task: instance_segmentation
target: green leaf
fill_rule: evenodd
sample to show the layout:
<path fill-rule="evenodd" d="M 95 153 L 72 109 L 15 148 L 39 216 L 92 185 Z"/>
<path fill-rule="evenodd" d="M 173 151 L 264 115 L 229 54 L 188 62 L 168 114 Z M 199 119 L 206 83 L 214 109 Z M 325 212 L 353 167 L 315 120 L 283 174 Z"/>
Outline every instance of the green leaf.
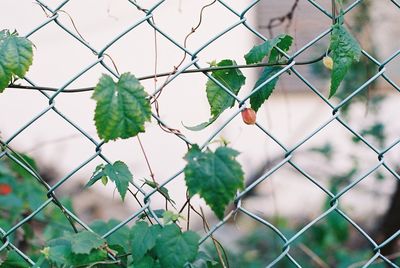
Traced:
<path fill-rule="evenodd" d="M 105 240 L 99 236 L 91 232 L 87 231 L 83 231 L 72 235 L 68 237 L 66 237 L 69 242 L 70 240 L 71 246 L 71 251 L 76 254 L 88 254 L 90 253 L 92 249 L 96 249 L 99 248 L 105 244 Z"/>
<path fill-rule="evenodd" d="M 269 56 L 269 62 L 274 62 L 278 59 L 279 51 L 274 47 L 276 46 L 280 48 L 285 51 L 289 49 L 292 43 L 293 38 L 290 35 L 282 34 L 274 38 L 267 40 L 263 44 L 255 46 L 247 53 L 244 57 L 246 61 L 246 64 L 252 64 L 261 62 L 264 58 Z"/>
<path fill-rule="evenodd" d="M 227 147 L 218 147 L 215 152 L 208 151 L 202 152 L 197 145 L 194 145 L 185 156 L 187 164 L 184 170 L 186 184 L 190 194 L 192 196 L 197 193 L 202 197 L 220 219 L 223 218 L 226 206 L 232 201 L 238 189 L 243 189 L 244 185 L 244 174 L 240 165 L 235 158 L 239 153 L 236 151 Z"/>
<path fill-rule="evenodd" d="M 172 225 L 167 225 L 163 228 L 159 237 L 156 244 L 155 251 L 160 261 L 161 267 L 165 268 L 169 268 L 184 267 L 185 263 L 192 261 L 196 258 L 198 250 L 198 245 L 200 237 L 194 232 L 189 231 L 182 233 L 179 227 L 174 224 L 170 224 Z"/>
<path fill-rule="evenodd" d="M 85 186 L 85 188 L 87 188 L 91 186 L 99 180 L 103 180 L 103 177 L 105 177 L 105 175 L 103 171 L 104 167 L 104 164 L 99 164 L 101 165 L 96 166 L 95 170 L 92 175 L 92 176 L 88 182 Z"/>
<path fill-rule="evenodd" d="M 165 211 L 162 216 L 164 224 L 167 224 L 172 222 L 175 223 L 177 221 L 181 218 L 183 218 L 179 213 L 175 213 L 171 211 Z"/>
<path fill-rule="evenodd" d="M 10 168 L 20 177 L 27 181 L 30 180 L 34 180 L 35 178 L 22 166 L 18 163 L 14 161 L 10 161 Z M 13 157 L 17 158 L 19 161 L 29 168 L 31 168 L 36 171 L 38 170 L 37 164 L 33 158 L 25 154 L 19 153 L 12 153 Z"/>
<path fill-rule="evenodd" d="M 116 231 L 114 232 L 106 238 L 107 244 L 110 247 L 118 245 L 122 247 L 126 253 L 130 252 L 130 246 L 127 237 L 129 237 L 130 230 L 127 226 L 123 226 Z M 95 233 L 104 235 L 105 234 L 116 226 L 121 223 L 120 221 L 113 219 L 112 219 L 107 222 L 105 222 L 101 220 L 97 220 L 93 222 L 90 226 L 90 227 Z"/>
<path fill-rule="evenodd" d="M 68 257 L 67 261 L 71 264 L 72 264 L 72 267 L 87 267 L 92 264 L 103 261 L 107 260 L 107 254 L 106 250 L 102 249 L 94 249 L 90 251 L 90 254 L 77 254 L 71 253 Z M 97 266 L 91 266 L 94 267 L 99 267 Z"/>
<path fill-rule="evenodd" d="M 63 237 L 62 238 L 58 238 L 51 240 L 47 243 L 48 249 L 48 259 L 52 262 L 61 265 L 68 262 L 67 258 L 71 253 L 71 244 L 68 239 L 67 239 Z"/>
<path fill-rule="evenodd" d="M 115 183 L 122 200 L 124 200 L 127 190 L 129 186 L 129 182 L 132 182 L 133 176 L 128 167 L 123 161 L 117 161 L 113 164 L 108 164 L 104 166 L 103 164 L 97 166 L 91 178 L 85 187 L 89 187 L 101 179 L 103 183 L 108 181 L 108 178 Z"/>
<path fill-rule="evenodd" d="M 32 43 L 27 39 L 22 37 L 18 37 L 17 33 L 10 34 L 9 30 L 4 30 L 0 32 L 0 93 L 3 92 L 10 82 L 13 76 L 17 76 L 23 78 L 32 63 L 33 59 L 33 54 Z"/>
<path fill-rule="evenodd" d="M 352 63 L 359 60 L 361 55 L 361 47 L 357 41 L 343 26 L 339 24 L 335 24 L 332 31 L 331 36 L 330 46 L 331 56 L 333 60 L 333 67 L 331 75 L 331 83 L 329 97 L 330 98 L 335 94 L 340 84 L 345 77 Z"/>
<path fill-rule="evenodd" d="M 269 97 L 272 93 L 275 88 L 277 82 L 279 78 L 279 76 L 278 76 L 263 86 L 259 89 L 252 95 L 251 94 L 250 100 L 251 108 L 257 112 L 258 110 L 261 106 Z M 272 67 L 265 67 L 260 77 L 256 83 L 253 89 L 253 90 L 277 73 L 281 70 L 282 70 L 282 67 L 276 66 Z"/>
<path fill-rule="evenodd" d="M 207 97 L 210 107 L 211 118 L 206 122 L 201 123 L 195 126 L 187 126 L 184 124 L 182 125 L 186 128 L 193 131 L 199 131 L 207 127 L 215 121 L 219 116 L 222 112 L 228 108 L 233 107 L 235 99 L 220 86 L 216 83 L 213 80 L 209 79 L 206 84 Z M 210 75 L 214 78 L 226 88 L 234 95 L 237 95 L 240 89 L 245 83 L 245 77 L 242 73 L 238 68 L 231 68 L 233 69 L 217 70 L 213 71 Z M 214 62 L 212 67 L 235 66 L 238 64 L 233 60 L 225 59 L 216 64 Z"/>
<path fill-rule="evenodd" d="M 287 52 L 290 48 L 293 42 L 293 37 L 292 37 L 288 35 L 281 35 L 280 41 L 277 43 L 276 47 L 273 48 L 269 57 L 269 63 L 277 63 L 282 56 L 281 52 L 280 52 L 275 48 L 277 47 L 281 49 L 282 51 Z"/>
<path fill-rule="evenodd" d="M 94 119 L 99 137 L 105 141 L 114 140 L 118 138 L 126 139 L 135 136 L 139 133 L 145 131 L 144 124 L 146 121 L 150 121 L 151 115 L 151 106 L 143 87 L 134 75 L 129 73 L 125 73 L 120 76 L 119 82 L 115 83 L 111 77 L 107 75 L 103 75 L 96 86 L 92 98 L 97 101 Z"/>
<path fill-rule="evenodd" d="M 219 116 L 215 116 L 211 118 L 206 122 L 204 122 L 194 126 L 186 126 L 183 122 L 182 125 L 189 130 L 194 131 L 199 131 L 204 129 L 213 123 L 218 117 Z"/>
<path fill-rule="evenodd" d="M 115 183 L 122 200 L 124 200 L 130 182 L 132 182 L 133 177 L 128 167 L 124 162 L 120 161 L 116 161 L 113 165 L 109 164 L 106 165 L 103 170 L 104 174 L 112 181 Z"/>
<path fill-rule="evenodd" d="M 49 248 L 48 252 L 49 254 L 49 259 L 57 263 L 64 263 L 70 254 L 89 254 L 94 249 L 98 249 L 105 244 L 105 240 L 93 233 L 88 231 L 83 231 L 78 233 L 66 233 L 63 237 L 50 240 L 47 244 Z"/>
<path fill-rule="evenodd" d="M 12 77 L 12 73 L 10 71 L 5 65 L 5 59 L 1 52 L 0 53 L 0 93 L 2 93 L 7 86 L 8 86 L 10 82 Z"/>
<path fill-rule="evenodd" d="M 211 115 L 215 117 L 219 116 L 224 110 L 234 105 L 234 98 L 227 93 L 226 91 L 210 79 L 211 80 L 207 80 L 206 89 L 208 101 L 210 105 L 211 111 Z M 237 95 L 240 89 L 245 83 L 245 77 L 239 69 L 235 68 L 236 69 L 217 70 L 212 72 L 211 76 L 213 77 L 235 95 Z M 226 59 L 216 64 L 218 67 L 225 66 L 233 66 L 237 65 L 235 61 Z"/>
<path fill-rule="evenodd" d="M 132 228 L 130 233 L 131 247 L 131 252 L 133 260 L 137 261 L 143 258 L 147 252 L 153 248 L 156 244 L 157 237 L 161 230 L 161 227 L 158 225 L 150 226 L 150 228 L 146 222 L 142 221 L 138 221 Z"/>

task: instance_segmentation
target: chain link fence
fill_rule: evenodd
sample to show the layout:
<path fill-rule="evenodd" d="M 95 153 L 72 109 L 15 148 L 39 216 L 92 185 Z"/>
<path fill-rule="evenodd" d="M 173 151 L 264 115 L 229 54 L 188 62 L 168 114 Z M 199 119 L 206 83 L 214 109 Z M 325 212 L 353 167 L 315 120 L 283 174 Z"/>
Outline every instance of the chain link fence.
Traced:
<path fill-rule="evenodd" d="M 383 61 L 379 61 L 366 51 L 361 53 L 377 66 L 378 71 L 339 103 L 335 104 L 329 100 L 307 79 L 297 70 L 296 61 L 305 51 L 330 34 L 331 28 L 327 27 L 323 32 L 315 33 L 316 37 L 291 54 L 284 54 L 289 63 L 275 75 L 280 76 L 286 72 L 290 72 L 301 80 L 305 88 L 325 103 L 333 114 L 322 124 L 292 146 L 285 144 L 271 133 L 266 125 L 257 122 L 256 126 L 265 134 L 265 138 L 271 140 L 281 148 L 281 161 L 237 194 L 234 206 L 224 219 L 211 227 L 207 234 L 203 236 L 200 243 L 209 241 L 211 236 L 237 214 L 241 214 L 271 230 L 280 238 L 282 252 L 272 261 L 264 266 L 271 267 L 287 258 L 295 267 L 302 267 L 291 254 L 291 246 L 312 227 L 332 213 L 337 213 L 357 230 L 369 242 L 371 257 L 363 266 L 367 267 L 379 259 L 391 267 L 400 267 L 380 253 L 383 247 L 400 236 L 400 229 L 381 243 L 376 242 L 369 234 L 339 207 L 341 197 L 379 168 L 384 168 L 393 175 L 396 180 L 400 180 L 400 176 L 385 160 L 385 155 L 400 143 L 400 138 L 383 148 L 377 148 L 343 119 L 341 109 L 380 77 L 388 82 L 394 91 L 400 91 L 400 87 L 385 73 L 387 65 L 399 56 L 400 49 Z M 196 50 L 189 50 L 181 40 L 175 40 L 169 33 L 164 31 L 162 26 L 155 23 L 155 12 L 162 8 L 167 0 L 162 0 L 150 7 L 143 7 L 133 0 L 128 1 L 133 9 L 141 11 L 142 17 L 132 19 L 132 23 L 126 30 L 122 31 L 100 49 L 93 47 L 76 31 L 72 31 L 59 20 L 62 10 L 71 0 L 62 1 L 57 7 L 51 7 L 43 1 L 35 0 L 48 16 L 43 22 L 33 28 L 25 37 L 29 38 L 45 29 L 48 25 L 53 24 L 76 40 L 83 47 L 93 53 L 93 61 L 89 63 L 66 83 L 52 92 L 26 77 L 24 82 L 33 87 L 37 87 L 48 103 L 40 113 L 31 116 L 30 120 L 6 140 L 1 139 L 0 159 L 9 158 L 32 175 L 47 191 L 47 201 L 8 230 L 0 226 L 0 252 L 12 248 L 31 265 L 35 265 L 34 261 L 10 241 L 9 237 L 52 203 L 59 207 L 68 217 L 70 222 L 79 224 L 83 228 L 90 230 L 89 226 L 60 203 L 55 192 L 65 184 L 73 175 L 92 161 L 99 158 L 111 163 L 102 150 L 104 143 L 85 131 L 83 127 L 73 122 L 57 105 L 57 97 L 71 90 L 69 86 L 97 65 L 102 65 L 105 71 L 118 78 L 119 74 L 115 66 L 106 63 L 107 53 L 109 49 L 139 26 L 146 27 L 155 31 L 188 57 L 190 62 L 175 67 L 171 72 L 166 74 L 167 78 L 164 83 L 158 86 L 151 94 L 155 96 L 182 74 L 194 69 L 202 70 L 199 62 L 199 54 L 206 48 L 237 27 L 244 27 L 260 40 L 268 39 L 258 31 L 256 26 L 249 23 L 247 15 L 263 0 L 254 1 L 242 10 L 236 10 L 229 5 L 227 1 L 218 0 L 211 4 L 219 5 L 224 11 L 236 17 L 236 22 L 212 37 Z M 267 182 L 270 177 L 284 166 L 292 167 L 307 180 L 313 184 L 330 199 L 330 207 L 292 235 L 284 235 L 274 224 L 247 208 L 241 201 L 248 193 L 258 187 L 263 182 Z M 33 167 L 16 153 L 9 145 L 16 137 L 48 113 L 55 113 L 93 144 L 93 155 L 53 185 L 47 184 Z M 361 140 L 376 156 L 376 163 L 363 174 L 353 178 L 351 183 L 335 194 L 329 190 L 292 160 L 294 154 L 300 147 L 333 122 L 343 125 L 351 135 Z M 116 232 L 125 225 L 137 219 L 144 212 L 151 214 L 157 219 L 152 202 L 153 197 L 157 192 L 157 188 L 149 191 L 143 189 L 139 184 L 133 183 L 131 187 L 142 193 L 141 208 L 106 233 L 98 234 L 105 238 Z M 210 134 L 202 146 L 207 146 L 235 117 L 239 115 L 250 95 L 241 98 L 235 97 L 239 107 L 235 113 Z M 167 124 L 159 114 L 153 112 L 153 118 L 161 126 L 186 143 L 193 144 L 190 140 Z M 325 9 L 318 1 L 306 0 L 307 4 L 311 5 L 319 12 L 332 19 L 332 10 Z M 160 187 L 167 186 L 184 172 L 178 169 L 173 175 L 160 181 Z M 344 16 L 361 5 L 363 1 L 357 0 L 348 5 L 344 11 Z M 395 0 L 391 0 L 394 9 L 400 9 L 400 4 Z M 208 79 L 212 79 L 208 71 L 202 72 Z M 229 89 L 222 87 L 225 91 L 230 93 Z M 92 89 L 81 89 L 81 91 L 87 91 Z M 80 94 L 77 89 L 75 94 Z M 274 80 L 275 76 L 268 80 Z"/>

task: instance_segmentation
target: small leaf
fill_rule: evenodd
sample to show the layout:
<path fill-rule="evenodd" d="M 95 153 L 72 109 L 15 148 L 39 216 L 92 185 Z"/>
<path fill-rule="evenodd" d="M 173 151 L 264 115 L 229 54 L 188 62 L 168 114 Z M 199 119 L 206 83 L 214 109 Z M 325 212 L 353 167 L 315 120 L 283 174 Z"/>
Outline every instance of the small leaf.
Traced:
<path fill-rule="evenodd" d="M 241 166 L 236 160 L 235 158 L 239 153 L 236 151 L 227 147 L 219 147 L 214 153 L 210 151 L 202 152 L 196 144 L 189 150 L 185 157 L 187 164 L 184 170 L 186 184 L 190 194 L 192 196 L 197 193 L 202 197 L 220 219 L 223 218 L 226 206 L 232 201 L 238 189 L 243 189 L 244 185 L 244 175 Z"/>
<path fill-rule="evenodd" d="M 105 240 L 93 233 L 88 231 L 84 231 L 77 233 L 66 233 L 63 237 L 50 240 L 46 245 L 50 248 L 47 250 L 47 255 L 48 259 L 52 262 L 60 265 L 69 264 L 89 264 L 100 260 L 104 260 L 106 256 L 106 252 L 102 248 L 105 244 Z"/>
<path fill-rule="evenodd" d="M 208 79 L 206 86 L 207 97 L 211 108 L 211 115 L 214 117 L 218 116 L 226 109 L 234 106 L 234 98 L 231 96 L 222 88 L 213 81 Z M 226 70 L 219 70 L 213 71 L 211 75 L 218 81 L 235 95 L 237 95 L 240 89 L 245 83 L 245 77 L 239 69 L 228 69 Z M 230 66 L 237 65 L 235 61 L 231 60 L 223 60 L 216 65 L 220 67 L 223 66 Z"/>
<path fill-rule="evenodd" d="M 217 115 L 216 117 L 214 117 L 210 118 L 207 122 L 204 122 L 194 126 L 186 126 L 183 122 L 182 125 L 187 129 L 193 131 L 200 131 L 204 129 L 213 123 L 218 117 Z"/>
<path fill-rule="evenodd" d="M 9 30 L 0 31 L 0 94 L 9 84 L 13 76 L 17 76 L 23 78 L 31 65 L 33 60 L 33 54 L 32 43 L 27 39 L 22 37 L 18 37 L 17 33 L 10 34 Z"/>
<path fill-rule="evenodd" d="M 222 112 L 228 108 L 233 107 L 235 99 L 228 93 L 223 88 L 213 81 L 214 80 L 209 79 L 206 84 L 206 88 L 207 96 L 210 107 L 211 118 L 206 122 L 201 123 L 195 126 L 187 126 L 184 124 L 182 125 L 186 128 L 193 131 L 199 131 L 207 127 L 215 121 L 219 116 Z M 245 77 L 242 73 L 237 67 L 232 69 L 218 70 L 213 71 L 211 75 L 213 77 L 219 82 L 234 95 L 237 95 L 240 89 L 245 83 Z M 214 67 L 233 66 L 237 65 L 235 61 L 227 59 L 225 59 L 216 64 Z"/>
<path fill-rule="evenodd" d="M 276 47 L 275 47 L 273 48 L 269 57 L 269 63 L 277 63 L 282 56 L 282 53 L 277 50 L 276 48 L 277 47 L 283 51 L 286 52 L 289 50 L 293 42 L 293 37 L 292 37 L 288 35 L 282 35 L 284 36 L 280 38 L 280 42 L 277 43 Z"/>
<path fill-rule="evenodd" d="M 196 258 L 198 250 L 198 243 L 200 238 L 195 232 L 189 231 L 182 233 L 179 227 L 175 224 L 167 225 L 162 229 L 156 244 L 155 251 L 160 261 L 161 267 L 165 268 L 169 268 L 184 267 L 185 263 L 192 261 Z"/>
<path fill-rule="evenodd" d="M 130 230 L 127 226 L 123 226 L 116 231 L 114 232 L 110 235 L 106 237 L 107 244 L 110 248 L 114 246 L 118 246 L 122 247 L 125 252 L 126 253 L 130 252 L 130 245 L 128 240 L 127 237 L 129 237 Z M 92 223 L 91 223 L 90 227 L 95 233 L 100 234 L 105 234 L 110 230 L 121 223 L 120 221 L 113 219 L 112 219 L 107 222 L 105 222 L 101 220 L 97 220 Z"/>
<path fill-rule="evenodd" d="M 125 73 L 120 76 L 119 82 L 115 83 L 111 77 L 107 75 L 103 75 L 96 86 L 92 98 L 97 101 L 94 119 L 99 137 L 105 141 L 114 140 L 118 138 L 126 139 L 135 136 L 139 133 L 145 131 L 144 124 L 146 121 L 150 121 L 151 113 L 151 106 L 143 87 L 134 75 L 129 73 Z"/>
<path fill-rule="evenodd" d="M 147 223 L 143 221 L 138 221 L 132 228 L 130 232 L 131 247 L 131 251 L 132 257 L 134 262 L 139 260 L 143 258 L 147 252 L 151 250 L 156 244 L 157 237 L 161 230 L 161 227 L 158 225 L 151 226 L 149 227 Z"/>
<path fill-rule="evenodd" d="M 92 249 L 97 249 L 104 245 L 106 241 L 99 236 L 91 232 L 87 231 L 83 231 L 78 233 L 77 233 L 65 238 L 70 241 L 71 245 L 71 249 L 73 253 L 78 254 L 88 254 L 90 253 Z"/>
<path fill-rule="evenodd" d="M 335 24 L 332 31 L 330 45 L 331 55 L 333 62 L 333 67 L 331 75 L 331 83 L 329 97 L 330 98 L 335 94 L 340 84 L 345 77 L 352 63 L 359 60 L 361 55 L 361 47 L 357 41 L 343 26 L 339 24 Z"/>
<path fill-rule="evenodd" d="M 130 182 L 132 182 L 133 177 L 128 167 L 124 162 L 120 161 L 116 161 L 113 165 L 109 164 L 106 165 L 103 170 L 104 174 L 112 181 L 115 183 L 122 200 L 124 200 Z"/>
<path fill-rule="evenodd" d="M 277 82 L 279 78 L 279 76 L 278 76 L 263 86 L 259 89 L 252 96 L 251 94 L 250 100 L 251 108 L 257 112 L 258 110 L 261 106 L 269 97 L 272 93 L 275 88 Z M 281 70 L 282 70 L 282 67 L 277 66 L 273 67 L 265 67 L 260 77 L 256 83 L 253 89 L 253 90 L 277 73 Z"/>
<path fill-rule="evenodd" d="M 5 66 L 15 75 L 21 78 L 23 78 L 29 67 L 32 63 L 33 58 L 32 45 L 30 41 L 25 38 L 19 37 L 14 35 L 10 35 L 9 37 L 5 39 L 3 43 L 2 42 L 1 52 L 5 61 Z"/>
<path fill-rule="evenodd" d="M 285 51 L 289 49 L 292 43 L 293 38 L 288 35 L 282 34 L 274 38 L 267 40 L 263 44 L 255 46 L 247 53 L 244 57 L 246 61 L 246 64 L 252 64 L 261 62 L 264 58 L 269 56 L 271 54 L 269 62 L 274 62 L 278 59 L 279 51 L 274 48 L 276 46 L 280 48 Z M 274 50 L 274 53 L 271 52 Z"/>
<path fill-rule="evenodd" d="M 69 267 L 96 267 L 95 264 L 99 262 L 102 262 L 107 260 L 107 251 L 103 249 L 94 249 L 92 250 L 91 250 L 90 254 L 75 254 L 73 253 L 68 256 L 67 260 L 72 266 Z"/>
<path fill-rule="evenodd" d="M 180 214 L 172 212 L 173 211 L 165 211 L 162 216 L 164 224 L 167 224 L 173 222 L 173 223 L 177 222 L 180 218 L 183 218 Z"/>
<path fill-rule="evenodd" d="M 85 186 L 85 188 L 87 188 L 91 186 L 99 180 L 103 180 L 103 178 L 105 175 L 103 171 L 104 166 L 105 165 L 101 164 L 96 167 L 94 172 L 93 172 L 92 176 L 89 181 Z"/>

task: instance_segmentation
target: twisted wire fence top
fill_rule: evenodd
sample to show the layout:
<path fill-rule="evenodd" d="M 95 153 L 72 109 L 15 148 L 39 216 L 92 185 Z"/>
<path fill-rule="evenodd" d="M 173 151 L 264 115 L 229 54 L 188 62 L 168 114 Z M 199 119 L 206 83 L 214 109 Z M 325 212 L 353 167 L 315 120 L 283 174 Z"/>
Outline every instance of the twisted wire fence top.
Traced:
<path fill-rule="evenodd" d="M 233 1 L 220 0 L 207 2 L 199 14 L 192 15 L 200 20 L 199 25 L 208 18 L 204 14 L 211 5 L 230 18 L 230 24 L 215 25 L 217 32 L 213 29 L 206 29 L 211 33 L 197 48 L 191 45 L 190 38 L 195 38 L 196 26 L 184 40 L 170 29 L 165 30 L 158 18 L 164 16 L 165 6 L 171 1 L 161 0 L 151 4 L 130 0 L 124 2 L 125 8 L 133 9 L 130 23 L 125 29 L 121 29 L 110 39 L 105 42 L 87 40 L 76 24 L 74 15 L 64 11 L 68 6 L 77 2 L 71 0 L 59 1 L 58 5 L 45 1 L 34 1 L 43 12 L 43 19 L 31 27 L 24 37 L 40 39 L 40 33 L 48 29 L 65 32 L 65 38 L 73 38 L 75 43 L 88 52 L 83 65 L 61 85 L 44 85 L 26 76 L 20 88 L 30 89 L 35 88 L 45 102 L 37 113 L 29 115 L 29 119 L 6 138 L 0 137 L 1 147 L 0 158 L 12 160 L 32 175 L 47 191 L 47 200 L 10 229 L 0 225 L 0 237 L 3 242 L 0 246 L 0 252 L 12 248 L 31 265 L 35 265 L 34 261 L 20 249 L 11 243 L 9 237 L 48 206 L 53 203 L 66 215 L 74 229 L 84 228 L 91 230 L 87 223 L 64 206 L 57 196 L 57 191 L 69 182 L 79 172 L 94 161 L 112 162 L 107 154 L 107 145 L 94 134 L 87 130 L 87 126 L 81 125 L 75 116 L 70 116 L 63 111 L 64 103 L 57 103 L 63 94 L 81 94 L 94 90 L 92 86 L 77 88 L 76 84 L 92 72 L 108 73 L 118 78 L 124 67 L 115 63 L 110 51 L 114 47 L 120 45 L 126 36 L 134 34 L 138 40 L 142 38 L 136 34 L 144 29 L 155 36 L 161 50 L 165 47 L 181 54 L 184 59 L 171 61 L 165 72 L 158 75 L 160 67 L 152 72 L 138 74 L 140 80 L 151 85 L 146 89 L 150 95 L 156 98 L 170 90 L 176 95 L 170 98 L 176 102 L 167 105 L 174 105 L 188 96 L 183 92 L 173 91 L 174 83 L 179 83 L 179 79 L 192 73 L 217 82 L 210 74 L 206 62 L 212 59 L 202 57 L 204 51 L 213 47 L 215 43 L 224 42 L 224 37 L 239 29 L 248 31 L 257 43 L 268 39 L 251 19 L 262 0 L 253 1 L 239 11 Z M 268 124 L 258 120 L 256 126 L 268 142 L 275 144 L 280 156 L 278 161 L 237 195 L 235 199 L 235 205 L 222 221 L 214 223 L 208 232 L 204 233 L 201 242 L 210 241 L 210 237 L 235 216 L 239 214 L 252 220 L 273 231 L 280 240 L 281 253 L 264 266 L 271 267 L 286 258 L 296 267 L 302 267 L 291 254 L 291 247 L 311 228 L 332 213 L 337 213 L 360 233 L 368 242 L 372 256 L 363 266 L 367 267 L 379 258 L 391 267 L 400 267 L 381 253 L 382 248 L 400 236 L 400 229 L 380 244 L 340 206 L 341 198 L 379 169 L 387 170 L 398 181 L 400 177 L 393 166 L 384 158 L 400 144 L 400 134 L 389 144 L 379 147 L 360 134 L 346 119 L 340 110 L 379 79 L 386 81 L 393 93 L 399 94 L 400 88 L 395 79 L 387 73 L 387 66 L 399 58 L 400 48 L 383 60 L 378 60 L 366 50 L 362 50 L 363 56 L 376 65 L 376 72 L 360 86 L 338 103 L 327 98 L 298 67 L 305 60 L 300 60 L 309 49 L 328 37 L 331 31 L 330 23 L 335 17 L 332 13 L 331 4 L 323 1 L 305 0 L 303 4 L 313 8 L 313 12 L 321 14 L 327 18 L 326 28 L 320 32 L 312 32 L 313 39 L 307 40 L 304 45 L 285 55 L 288 63 L 274 76 L 264 83 L 272 81 L 275 77 L 282 76 L 288 72 L 300 82 L 302 87 L 325 105 L 330 114 L 326 113 L 323 122 L 302 137 L 296 137 L 295 142 L 289 144 L 271 132 Z M 292 234 L 285 234 L 269 220 L 248 207 L 242 200 L 247 195 L 280 171 L 284 167 L 290 167 L 305 180 L 311 183 L 315 189 L 330 199 L 329 208 L 318 214 L 299 230 Z M 336 193 L 331 192 L 321 181 L 310 174 L 294 160 L 295 153 L 321 132 L 332 126 L 344 128 L 348 134 L 359 139 L 375 158 L 375 163 L 351 179 L 351 183 Z M 92 152 L 88 157 L 79 156 L 79 163 L 53 184 L 46 183 L 39 173 L 13 150 L 12 143 L 36 124 L 50 115 L 62 120 L 70 127 L 91 144 Z M 164 118 L 162 111 L 164 106 L 160 105 L 160 111 L 155 109 L 152 114 L 153 120 L 179 140 L 183 148 L 200 140 L 203 148 L 209 145 L 217 137 L 239 116 L 241 111 L 245 108 L 252 93 L 248 93 L 234 97 L 237 104 L 230 115 L 222 117 L 214 129 L 205 131 L 200 138 L 179 130 L 182 125 L 170 124 L 170 118 Z M 157 189 L 148 189 L 142 186 L 139 181 L 134 181 L 130 190 L 137 198 L 141 208 L 135 210 L 119 224 L 100 236 L 107 237 L 138 218 L 144 211 L 157 219 L 155 211 L 158 207 L 152 201 L 158 194 Z M 158 178 L 159 187 L 169 186 L 182 177 L 183 170 L 182 166 L 176 166 L 167 178 Z M 364 3 L 362 0 L 356 0 L 347 5 L 343 13 L 345 17 Z M 154 54 L 154 40 L 149 39 L 143 49 L 143 53 Z M 146 62 L 140 63 L 147 70 L 152 70 L 154 66 L 154 56 Z M 399 13 L 400 4 L 395 0 L 388 0 Z M 58 68 L 62 73 L 64 63 L 60 62 Z M 221 90 L 225 90 L 229 95 L 230 90 L 222 85 Z M 93 24 L 93 31 L 102 31 Z M 12 89 L 23 95 L 22 89 Z M 91 15 L 91 11 L 87 10 L 87 20 Z M 309 62 L 321 60 L 320 56 Z M 7 110 L 2 107 L 3 114 L 7 114 Z M 158 141 L 161 147 L 165 145 L 162 141 Z M 236 46 L 229 42 L 226 46 Z M 181 190 L 181 195 L 185 197 L 185 192 Z M 74 54 L 67 57 L 75 58 Z M 164 142 L 168 142 L 169 136 Z"/>

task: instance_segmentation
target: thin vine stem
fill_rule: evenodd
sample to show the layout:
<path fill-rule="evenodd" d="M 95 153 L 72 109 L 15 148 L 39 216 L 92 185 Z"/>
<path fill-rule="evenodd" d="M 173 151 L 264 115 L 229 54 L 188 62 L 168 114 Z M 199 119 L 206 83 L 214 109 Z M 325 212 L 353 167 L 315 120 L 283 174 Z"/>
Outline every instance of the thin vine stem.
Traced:
<path fill-rule="evenodd" d="M 284 66 L 289 65 L 290 61 L 289 62 L 275 63 L 274 64 L 268 63 L 246 64 L 240 65 L 220 66 L 203 68 L 195 69 L 190 69 L 180 72 L 184 74 L 195 73 L 200 73 L 211 72 L 220 70 L 239 69 L 256 68 L 265 67 L 280 66 Z M 8 88 L 12 88 L 32 90 L 51 91 L 55 92 L 59 90 L 59 88 L 48 87 L 42 86 L 29 86 L 13 84 L 9 84 Z M 144 80 L 153 79 L 156 77 L 161 77 L 170 76 L 172 72 L 165 72 L 161 73 L 143 76 L 136 79 L 140 80 Z M 61 93 L 77 93 L 82 92 L 93 91 L 95 87 L 85 87 L 87 88 L 66 89 L 68 90 L 61 91 Z M 322 60 L 326 53 L 312 60 L 308 61 L 297 62 L 293 65 L 299 66 L 297 65 L 306 65 L 318 62 Z M 177 72 L 176 70 L 172 74 Z"/>

